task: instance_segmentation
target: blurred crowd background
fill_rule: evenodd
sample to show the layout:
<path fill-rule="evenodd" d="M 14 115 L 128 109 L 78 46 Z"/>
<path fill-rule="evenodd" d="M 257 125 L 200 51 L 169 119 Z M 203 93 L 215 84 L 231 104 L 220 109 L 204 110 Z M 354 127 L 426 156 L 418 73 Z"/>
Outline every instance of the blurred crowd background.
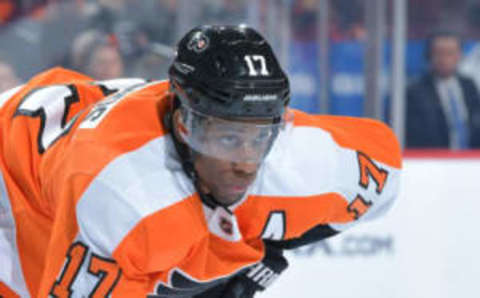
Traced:
<path fill-rule="evenodd" d="M 480 77 L 480 1 L 474 0 L 194 0 L 0 0 L 0 92 L 24 82 L 38 72 L 54 66 L 62 66 L 83 72 L 98 80 L 103 80 L 121 77 L 142 77 L 150 79 L 163 79 L 167 77 L 167 70 L 174 53 L 174 44 L 190 27 L 201 24 L 233 24 L 246 23 L 258 29 L 270 40 L 291 78 L 293 106 L 309 112 L 378 118 L 394 126 L 403 144 L 411 148 L 470 149 L 480 147 L 480 98 L 478 94 Z"/>

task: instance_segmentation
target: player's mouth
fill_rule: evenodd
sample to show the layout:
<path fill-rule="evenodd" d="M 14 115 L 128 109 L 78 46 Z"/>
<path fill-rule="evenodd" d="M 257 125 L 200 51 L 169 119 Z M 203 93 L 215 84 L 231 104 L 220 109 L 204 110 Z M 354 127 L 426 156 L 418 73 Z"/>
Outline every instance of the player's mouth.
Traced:
<path fill-rule="evenodd" d="M 225 189 L 227 193 L 234 195 L 238 195 L 242 194 L 246 192 L 251 183 L 243 183 L 239 184 L 229 184 L 225 186 Z"/>
<path fill-rule="evenodd" d="M 233 185 L 235 186 L 231 186 L 230 189 L 232 193 L 241 194 L 245 192 L 247 190 L 248 186 L 240 185 Z"/>

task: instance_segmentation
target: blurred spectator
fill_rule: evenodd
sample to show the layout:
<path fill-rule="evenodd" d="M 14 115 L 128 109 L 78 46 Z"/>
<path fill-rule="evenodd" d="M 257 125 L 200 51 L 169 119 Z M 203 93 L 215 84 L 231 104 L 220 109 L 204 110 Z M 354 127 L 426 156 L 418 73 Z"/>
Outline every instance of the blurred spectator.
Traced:
<path fill-rule="evenodd" d="M 334 17 L 330 24 L 330 38 L 334 41 L 352 40 L 357 41 L 365 41 L 367 34 L 367 30 L 364 23 L 365 7 L 365 2 L 357 0 L 338 0 L 336 1 L 332 1 L 332 10 L 335 12 Z"/>
<path fill-rule="evenodd" d="M 46 4 L 54 1 L 50 0 L 0 0 L 0 25 L 5 24 L 16 19 L 17 18 L 22 17 L 28 14 L 33 13 L 37 10 L 43 10 Z"/>
<path fill-rule="evenodd" d="M 457 35 L 449 31 L 435 32 L 428 38 L 426 46 L 426 57 L 430 66 L 430 70 L 407 88 L 407 108 L 406 123 L 407 147 L 427 147 L 461 149 L 480 147 L 480 99 L 478 91 L 472 79 L 458 74 L 457 69 L 461 56 L 461 41 Z"/>
<path fill-rule="evenodd" d="M 139 21 L 139 26 L 146 35 L 149 41 L 170 45 L 175 44 L 175 30 L 172 30 L 172 26 L 175 22 L 178 9 L 178 5 L 176 0 L 151 0 L 149 1 L 142 1 L 142 6 L 143 12 Z"/>
<path fill-rule="evenodd" d="M 409 28 L 408 33 L 410 38 L 423 38 L 431 33 L 431 28 L 449 28 L 450 30 L 454 29 L 458 32 L 465 32 L 467 25 L 467 14 L 469 10 L 469 2 L 474 2 L 478 0 L 423 0 L 419 1 L 413 0 L 409 0 L 408 11 L 408 18 Z"/>
<path fill-rule="evenodd" d="M 314 40 L 317 36 L 317 1 L 311 0 L 302 0 L 300 1 L 295 1 L 292 5 L 291 21 L 292 23 L 292 37 L 296 40 L 303 41 L 307 41 Z"/>
<path fill-rule="evenodd" d="M 133 70 L 132 76 L 155 80 L 167 78 L 168 73 L 168 69 L 171 63 L 174 56 L 174 50 L 167 46 L 157 43 L 152 43 L 149 47 L 149 49 L 141 58 L 137 60 L 135 66 Z"/>
<path fill-rule="evenodd" d="M 130 0 L 99 0 L 94 5 L 90 5 L 89 11 L 89 15 L 86 22 L 89 29 L 94 29 L 116 37 L 119 51 L 124 59 L 126 71 L 131 72 L 135 66 L 136 60 L 143 56 L 148 49 L 150 42 L 159 42 L 165 44 L 173 43 L 173 34 L 172 25 L 174 21 L 176 5 L 176 1 Z"/>
<path fill-rule="evenodd" d="M 12 66 L 5 62 L 1 60 L 0 61 L 0 93 L 17 86 L 21 84 L 20 80 Z"/>
<path fill-rule="evenodd" d="M 88 10 L 82 1 L 60 1 L 50 1 L 48 6 L 44 10 L 43 16 L 41 18 L 41 31 L 39 37 L 41 40 L 41 55 L 46 67 L 50 67 L 65 63 L 65 61 L 68 57 L 69 51 L 74 40 L 80 32 L 84 31 L 85 25 L 85 20 Z"/>
<path fill-rule="evenodd" d="M 103 80 L 112 79 L 124 76 L 124 63 L 117 46 L 114 37 L 106 35 L 94 30 L 90 30 L 79 35 L 74 41 L 71 56 L 72 68 L 89 75 L 98 80 Z"/>
<path fill-rule="evenodd" d="M 16 74 L 25 80 L 37 72 L 47 67 L 43 56 L 42 43 L 45 43 L 43 39 L 43 20 L 36 14 L 20 15 L 16 13 L 15 18 L 9 20 L 9 23 L 2 26 L 0 32 L 0 51 L 6 55 L 2 55 L 3 61 L 8 61 L 10 65 L 14 66 Z M 18 2 L 13 2 L 17 4 L 14 4 L 18 6 Z M 16 11 L 19 10 L 17 6 Z M 37 10 L 39 13 L 41 10 Z"/>
<path fill-rule="evenodd" d="M 0 24 L 3 24 L 10 20 L 14 13 L 15 9 L 15 4 L 11 1 L 0 0 Z"/>

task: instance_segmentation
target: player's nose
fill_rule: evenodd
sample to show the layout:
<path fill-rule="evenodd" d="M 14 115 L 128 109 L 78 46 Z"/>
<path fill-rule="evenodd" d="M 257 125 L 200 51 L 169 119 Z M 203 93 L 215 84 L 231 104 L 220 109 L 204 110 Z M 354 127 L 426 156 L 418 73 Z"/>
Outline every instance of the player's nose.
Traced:
<path fill-rule="evenodd" d="M 232 162 L 232 167 L 236 175 L 243 176 L 249 177 L 250 176 L 255 176 L 258 169 L 258 164 L 253 162 Z"/>

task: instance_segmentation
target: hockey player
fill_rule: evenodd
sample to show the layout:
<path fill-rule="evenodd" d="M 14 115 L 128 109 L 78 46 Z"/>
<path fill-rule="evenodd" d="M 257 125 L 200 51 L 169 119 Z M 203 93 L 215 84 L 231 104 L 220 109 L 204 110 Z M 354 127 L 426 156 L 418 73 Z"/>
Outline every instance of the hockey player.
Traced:
<path fill-rule="evenodd" d="M 3 187 L 1 200 L 15 241 L 10 241 L 11 269 L 24 276 L 16 279 L 3 273 L 3 284 L 21 295 L 28 292 L 34 297 L 249 297 L 268 286 L 287 265 L 280 250 L 296 247 L 331 236 L 357 223 L 383 214 L 392 204 L 398 192 L 401 158 L 398 142 L 389 128 L 373 120 L 328 116 L 315 116 L 288 109 L 290 94 L 289 83 L 269 45 L 256 31 L 244 26 L 201 26 L 190 31 L 178 44 L 176 57 L 169 71 L 169 81 L 147 83 L 140 80 L 96 82 L 82 75 L 61 69 L 55 69 L 39 75 L 24 86 L 2 96 L 9 98 L 0 111 Z"/>

